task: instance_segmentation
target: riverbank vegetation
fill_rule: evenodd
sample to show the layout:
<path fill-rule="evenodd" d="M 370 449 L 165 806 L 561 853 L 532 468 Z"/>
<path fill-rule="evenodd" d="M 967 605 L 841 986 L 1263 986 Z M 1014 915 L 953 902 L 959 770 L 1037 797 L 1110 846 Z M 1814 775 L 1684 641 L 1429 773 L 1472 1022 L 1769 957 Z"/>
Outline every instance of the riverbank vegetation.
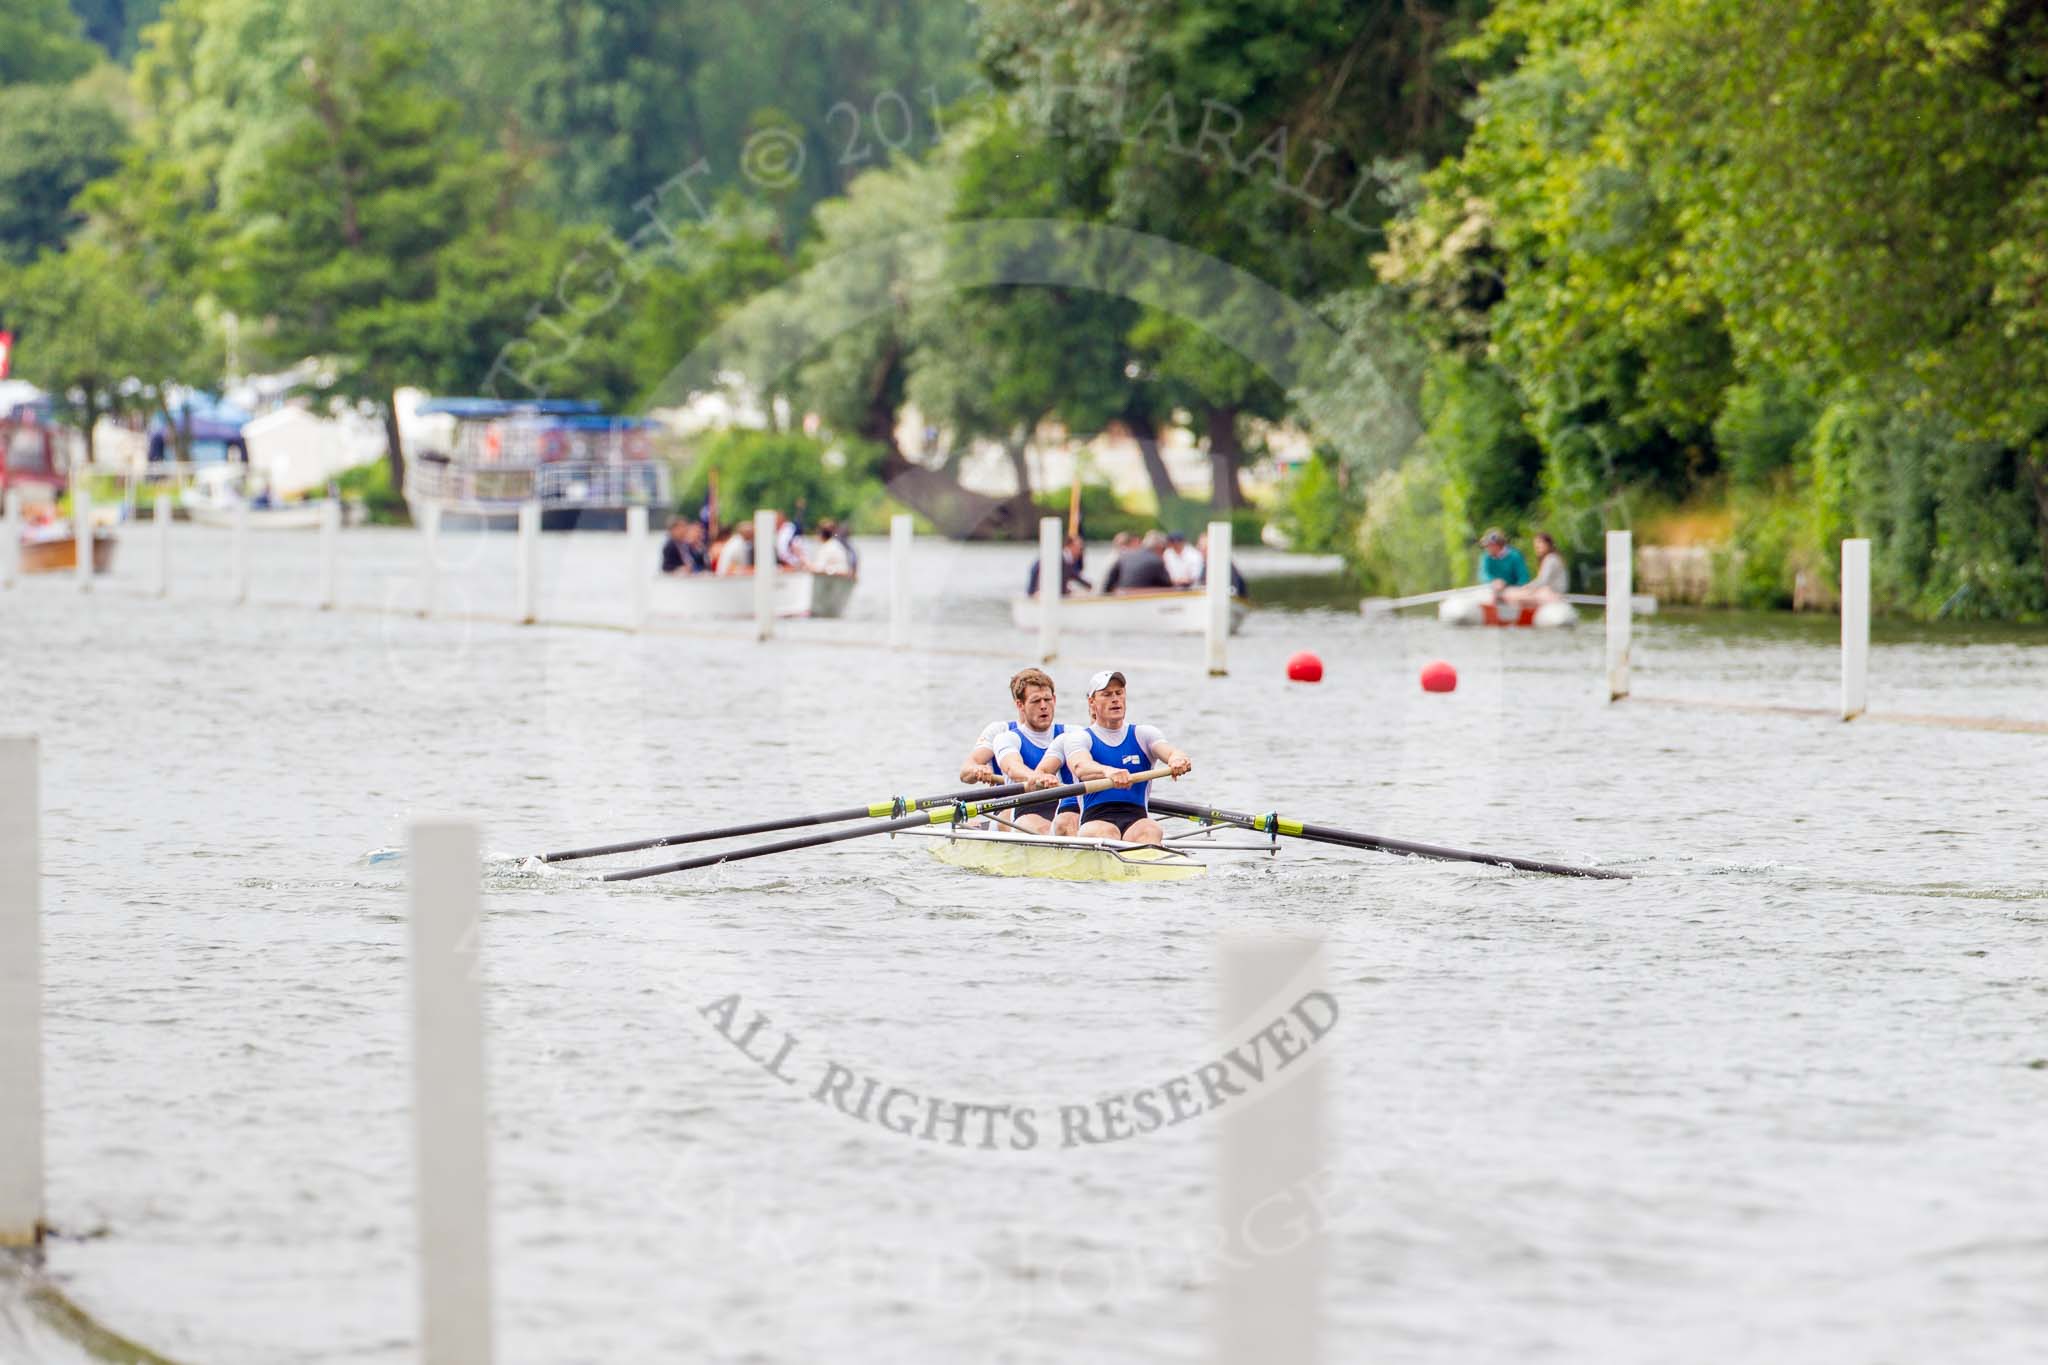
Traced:
<path fill-rule="evenodd" d="M 388 411 L 393 388 L 587 398 L 632 410 L 727 386 L 773 430 L 695 442 L 678 498 L 701 499 L 715 467 L 734 496 L 803 496 L 861 523 L 904 505 L 947 533 L 1026 535 L 1065 490 L 1032 487 L 1029 443 L 1113 434 L 1138 449 L 1151 505 L 1091 507 L 1092 532 L 1156 514 L 1177 525 L 1225 513 L 1276 524 L 1303 548 L 1342 550 L 1373 590 L 1430 589 L 1467 576 L 1479 529 L 1549 530 L 1592 584 L 1608 527 L 1711 556 L 1713 601 L 1764 607 L 1831 601 L 1841 537 L 1870 535 L 1879 606 L 1901 614 L 2023 619 L 2048 614 L 2048 203 L 2048 11 L 1972 0 L 1791 0 L 1768 15 L 1727 0 L 1423 0 L 1401 7 L 1206 0 L 1171 6 L 878 4 L 384 0 L 338 8 L 291 0 L 0 0 L 0 328 L 17 331 L 16 368 L 83 415 L 157 403 L 165 388 L 321 354 L 326 395 Z M 1020 493 L 994 498 L 960 484 L 961 460 L 978 443 L 1007 453 Z M 1299 444 L 1314 450 L 1260 507 L 1247 509 L 1242 473 Z M 1159 451 L 1177 429 L 1198 442 L 1211 478 L 1184 488 Z M 927 439 L 898 444 L 911 412 Z"/>

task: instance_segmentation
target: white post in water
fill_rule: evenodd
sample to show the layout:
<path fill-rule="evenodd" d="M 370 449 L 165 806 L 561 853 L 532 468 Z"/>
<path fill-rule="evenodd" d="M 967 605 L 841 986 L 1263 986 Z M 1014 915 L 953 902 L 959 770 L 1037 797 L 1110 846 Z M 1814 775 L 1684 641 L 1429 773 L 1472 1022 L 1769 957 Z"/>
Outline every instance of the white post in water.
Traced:
<path fill-rule="evenodd" d="M 1052 662 L 1058 654 L 1058 610 L 1064 582 L 1063 564 L 1062 521 L 1059 517 L 1042 517 L 1039 524 L 1039 570 L 1038 574 L 1039 620 L 1039 656 L 1042 662 Z"/>
<path fill-rule="evenodd" d="M 518 514 L 517 577 L 517 619 L 519 624 L 532 624 L 537 621 L 541 577 L 540 544 L 541 509 L 538 501 L 528 501 L 520 506 Z"/>
<path fill-rule="evenodd" d="M 754 604 L 757 639 L 764 642 L 772 638 L 775 615 L 774 606 L 777 569 L 777 513 L 773 509 L 757 509 L 754 515 Z"/>
<path fill-rule="evenodd" d="M 158 492 L 153 501 L 153 533 L 156 544 L 157 571 L 156 594 L 159 598 L 168 598 L 170 582 L 170 532 L 173 519 L 172 502 L 168 493 Z"/>
<path fill-rule="evenodd" d="M 42 1053 L 41 949 L 39 928 L 38 745 L 34 737 L 0 737 L 0 1094 L 6 1097 L 0 1104 L 0 1248 L 34 1246 L 39 1239 L 43 1212 Z"/>
<path fill-rule="evenodd" d="M 438 599 L 438 544 L 442 508 L 437 503 L 425 503 L 418 508 L 419 552 L 420 556 L 419 575 L 420 582 L 418 612 L 422 618 L 430 617 L 436 608 Z M 521 523 L 523 528 L 525 510 L 521 508 Z"/>
<path fill-rule="evenodd" d="M 628 582 L 629 629 L 637 632 L 644 628 L 649 611 L 650 573 L 648 547 L 649 513 L 646 505 L 635 505 L 627 508 L 626 527 L 626 547 Z"/>
<path fill-rule="evenodd" d="M 492 1359 L 491 1248 L 483 1004 L 478 950 L 482 915 L 479 833 L 475 825 L 455 820 L 414 823 L 409 851 L 416 1195 L 421 1257 L 422 1359 L 429 1365 L 486 1365 Z"/>
<path fill-rule="evenodd" d="M 1233 527 L 1229 521 L 1215 521 L 1208 525 L 1208 549 L 1204 564 L 1206 579 L 1206 639 L 1207 671 L 1210 676 L 1227 675 L 1227 645 L 1232 605 L 1231 582 L 1231 564 L 1233 545 Z"/>
<path fill-rule="evenodd" d="M 1632 630 L 1632 532 L 1624 530 L 1606 532 L 1606 655 L 1609 701 L 1619 700 L 1629 696 L 1629 672 Z"/>
<path fill-rule="evenodd" d="M 1225 1108 L 1218 1118 L 1218 1211 L 1223 1253 L 1216 1288 L 1212 1359 L 1220 1365 L 1313 1365 L 1321 1348 L 1322 1285 L 1332 1234 L 1328 1184 L 1334 1177 L 1322 1150 L 1326 1035 L 1338 1021 L 1337 1003 L 1325 988 L 1321 945 L 1311 939 L 1226 940 L 1221 953 L 1221 1045 L 1234 1047 L 1250 1037 L 1269 1049 L 1270 1073 L 1243 1099 Z"/>
<path fill-rule="evenodd" d="M 21 496 L 18 490 L 8 489 L 4 497 L 4 503 L 0 503 L 0 537 L 5 543 L 0 545 L 0 588 L 12 587 L 18 572 L 18 562 L 20 554 L 21 509 Z"/>
<path fill-rule="evenodd" d="M 319 610 L 334 610 L 338 599 L 338 539 L 341 520 L 341 505 L 337 499 L 330 498 L 321 504 L 320 537 L 320 569 Z"/>
<path fill-rule="evenodd" d="M 1843 540 L 1841 547 L 1842 720 L 1847 721 L 1862 715 L 1867 710 L 1870 619 L 1870 540 L 1859 538 Z"/>
<path fill-rule="evenodd" d="M 913 535 L 913 516 L 907 512 L 892 515 L 890 530 L 890 591 L 889 646 L 898 649 L 907 648 L 910 642 L 911 558 Z"/>
<path fill-rule="evenodd" d="M 231 599 L 237 606 L 246 603 L 249 595 L 250 570 L 249 553 L 249 508 L 246 500 L 238 500 L 232 513 L 231 580 Z"/>
<path fill-rule="evenodd" d="M 93 504 L 91 494 L 84 481 L 84 474 L 82 470 L 75 472 L 72 488 L 74 543 L 76 547 L 75 572 L 76 583 L 81 592 L 90 592 L 94 568 L 93 559 Z"/>

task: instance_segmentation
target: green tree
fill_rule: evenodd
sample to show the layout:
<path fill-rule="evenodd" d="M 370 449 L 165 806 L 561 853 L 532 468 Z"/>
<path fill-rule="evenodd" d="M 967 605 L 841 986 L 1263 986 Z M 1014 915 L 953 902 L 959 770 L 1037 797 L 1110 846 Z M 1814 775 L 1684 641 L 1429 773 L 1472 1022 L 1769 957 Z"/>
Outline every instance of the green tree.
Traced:
<path fill-rule="evenodd" d="M 73 205 L 86 185 L 115 171 L 128 134 L 117 113 L 98 97 L 55 87 L 22 86 L 0 89 L 0 258 L 24 263 L 45 250 L 60 247 L 85 220 L 84 212 Z"/>
<path fill-rule="evenodd" d="M 21 83 L 64 83 L 92 68 L 95 52 L 84 36 L 78 20 L 64 0 L 0 0 L 0 86 Z"/>

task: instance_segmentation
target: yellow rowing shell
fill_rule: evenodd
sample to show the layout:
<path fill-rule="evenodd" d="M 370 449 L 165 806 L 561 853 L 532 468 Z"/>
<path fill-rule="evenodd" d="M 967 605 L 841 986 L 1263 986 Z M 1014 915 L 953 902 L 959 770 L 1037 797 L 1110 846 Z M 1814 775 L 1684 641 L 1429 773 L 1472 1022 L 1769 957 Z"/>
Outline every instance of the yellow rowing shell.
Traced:
<path fill-rule="evenodd" d="M 1034 877 L 1081 882 L 1116 882 L 1180 880 L 1207 876 L 1207 865 L 1176 849 L 1111 841 L 961 830 L 932 836 L 932 855 L 943 863 L 992 875 Z"/>

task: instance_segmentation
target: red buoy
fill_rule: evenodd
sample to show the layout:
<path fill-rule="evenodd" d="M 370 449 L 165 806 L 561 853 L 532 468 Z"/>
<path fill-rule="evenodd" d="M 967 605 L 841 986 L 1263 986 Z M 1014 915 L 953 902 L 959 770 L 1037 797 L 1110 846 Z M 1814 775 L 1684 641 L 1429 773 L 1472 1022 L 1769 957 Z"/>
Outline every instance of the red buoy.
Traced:
<path fill-rule="evenodd" d="M 1313 683 L 1321 681 L 1323 674 L 1323 663 L 1315 653 L 1308 651 L 1295 652 L 1287 661 L 1286 668 L 1287 677 L 1293 681 Z"/>
<path fill-rule="evenodd" d="M 1457 675 L 1453 666 L 1446 661 L 1436 660 L 1425 665 L 1421 670 L 1420 679 L 1423 690 L 1435 693 L 1448 693 L 1454 691 L 1457 685 Z"/>

